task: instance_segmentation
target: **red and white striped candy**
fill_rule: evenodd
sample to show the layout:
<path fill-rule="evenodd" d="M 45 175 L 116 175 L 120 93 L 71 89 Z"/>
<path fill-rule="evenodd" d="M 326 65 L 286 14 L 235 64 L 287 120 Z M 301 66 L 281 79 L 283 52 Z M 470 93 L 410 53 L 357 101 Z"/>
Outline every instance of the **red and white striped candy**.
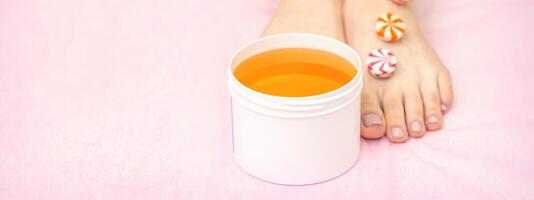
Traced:
<path fill-rule="evenodd" d="M 405 30 L 405 25 L 401 18 L 399 16 L 389 12 L 383 14 L 378 17 L 375 27 L 377 33 L 380 39 L 381 39 L 388 42 L 394 42 L 400 39 L 401 39 L 404 34 Z"/>
<path fill-rule="evenodd" d="M 368 69 L 373 76 L 379 78 L 386 78 L 391 76 L 395 70 L 397 66 L 397 59 L 393 53 L 386 49 L 382 48 L 380 49 L 376 49 L 369 53 L 368 57 L 367 58 Z"/>

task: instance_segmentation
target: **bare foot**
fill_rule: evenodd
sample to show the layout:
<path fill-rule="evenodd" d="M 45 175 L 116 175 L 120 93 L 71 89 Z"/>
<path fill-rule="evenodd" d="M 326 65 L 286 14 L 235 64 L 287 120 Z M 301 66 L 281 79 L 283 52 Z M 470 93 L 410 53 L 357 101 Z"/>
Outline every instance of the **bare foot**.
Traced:
<path fill-rule="evenodd" d="M 440 129 L 443 124 L 443 112 L 450 109 L 453 97 L 449 74 L 432 48 L 426 41 L 418 29 L 415 18 L 408 6 L 399 6 L 389 1 L 347 0 L 344 7 L 346 36 L 349 44 L 355 48 L 362 57 L 362 61 L 366 60 L 366 55 L 374 49 L 385 48 L 395 53 L 399 63 L 394 75 L 386 79 L 377 79 L 371 76 L 366 69 L 364 73 L 364 87 L 362 93 L 362 137 L 373 139 L 380 138 L 386 135 L 393 142 L 404 142 L 410 137 L 422 137 L 426 131 L 434 131 Z M 406 25 L 406 32 L 402 39 L 393 43 L 387 43 L 379 39 L 375 31 L 375 25 L 376 19 L 379 15 L 391 11 L 403 19 Z"/>

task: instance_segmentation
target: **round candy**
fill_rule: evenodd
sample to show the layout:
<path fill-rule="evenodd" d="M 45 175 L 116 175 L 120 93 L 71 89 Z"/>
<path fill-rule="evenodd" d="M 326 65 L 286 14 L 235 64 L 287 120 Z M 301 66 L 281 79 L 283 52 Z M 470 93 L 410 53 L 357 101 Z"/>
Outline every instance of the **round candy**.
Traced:
<path fill-rule="evenodd" d="M 380 48 L 382 49 L 376 49 L 369 53 L 367 60 L 368 68 L 370 72 L 374 77 L 381 78 L 386 78 L 391 76 L 395 70 L 397 66 L 397 59 L 393 53 L 386 49 Z"/>
<path fill-rule="evenodd" d="M 380 39 L 381 39 L 388 42 L 394 42 L 398 40 L 404 35 L 405 29 L 405 25 L 401 18 L 398 16 L 392 13 L 388 12 L 388 13 L 381 14 L 377 20 L 375 27 L 377 33 Z"/>

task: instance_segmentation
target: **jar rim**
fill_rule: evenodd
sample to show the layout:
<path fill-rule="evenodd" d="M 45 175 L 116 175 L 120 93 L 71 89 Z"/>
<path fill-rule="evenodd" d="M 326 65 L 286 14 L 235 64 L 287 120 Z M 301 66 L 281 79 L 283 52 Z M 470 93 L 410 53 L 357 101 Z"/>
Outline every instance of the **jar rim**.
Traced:
<path fill-rule="evenodd" d="M 353 48 L 342 42 L 332 38 L 315 34 L 303 33 L 285 33 L 264 37 L 247 43 L 237 50 L 230 60 L 230 66 L 227 71 L 228 75 L 228 86 L 232 97 L 243 104 L 243 98 L 253 102 L 257 105 L 276 110 L 281 110 L 291 112 L 307 112 L 307 116 L 322 113 L 329 108 L 338 107 L 337 104 L 342 104 L 355 96 L 359 96 L 362 85 L 362 79 L 361 60 L 358 54 Z M 248 49 L 254 47 L 252 45 L 277 39 L 305 39 L 308 41 L 320 41 L 332 44 L 341 51 L 353 58 L 351 59 L 337 53 L 330 49 L 315 48 L 335 54 L 345 59 L 353 65 L 357 72 L 350 81 L 346 83 L 342 86 L 334 90 L 319 94 L 301 97 L 295 97 L 277 96 L 264 93 L 251 89 L 240 82 L 233 74 L 233 69 L 240 63 L 236 63 L 236 58 Z M 284 47 L 275 47 L 267 50 L 286 48 Z M 251 56 L 245 57 L 244 61 Z"/>

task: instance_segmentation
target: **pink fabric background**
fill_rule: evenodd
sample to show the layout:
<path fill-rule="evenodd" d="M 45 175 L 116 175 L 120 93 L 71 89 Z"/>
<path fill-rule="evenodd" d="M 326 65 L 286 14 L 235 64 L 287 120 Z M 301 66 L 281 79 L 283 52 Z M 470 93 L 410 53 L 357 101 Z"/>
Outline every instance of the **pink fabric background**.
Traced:
<path fill-rule="evenodd" d="M 276 5 L 266 0 L 251 1 L 137 0 L 57 0 L 53 1 L 1 0 L 0 5 L 0 199 L 282 199 L 534 199 L 534 169 L 534 79 L 533 1 L 527 0 L 439 0 L 415 1 L 422 27 L 452 73 L 456 93 L 455 106 L 447 116 L 445 129 L 404 144 L 392 144 L 384 140 L 362 142 L 361 158 L 356 166 L 344 176 L 323 184 L 299 187 L 275 185 L 257 180 L 240 171 L 232 159 L 229 96 L 226 89 L 225 74 L 228 59 L 239 46 L 257 37 Z"/>

